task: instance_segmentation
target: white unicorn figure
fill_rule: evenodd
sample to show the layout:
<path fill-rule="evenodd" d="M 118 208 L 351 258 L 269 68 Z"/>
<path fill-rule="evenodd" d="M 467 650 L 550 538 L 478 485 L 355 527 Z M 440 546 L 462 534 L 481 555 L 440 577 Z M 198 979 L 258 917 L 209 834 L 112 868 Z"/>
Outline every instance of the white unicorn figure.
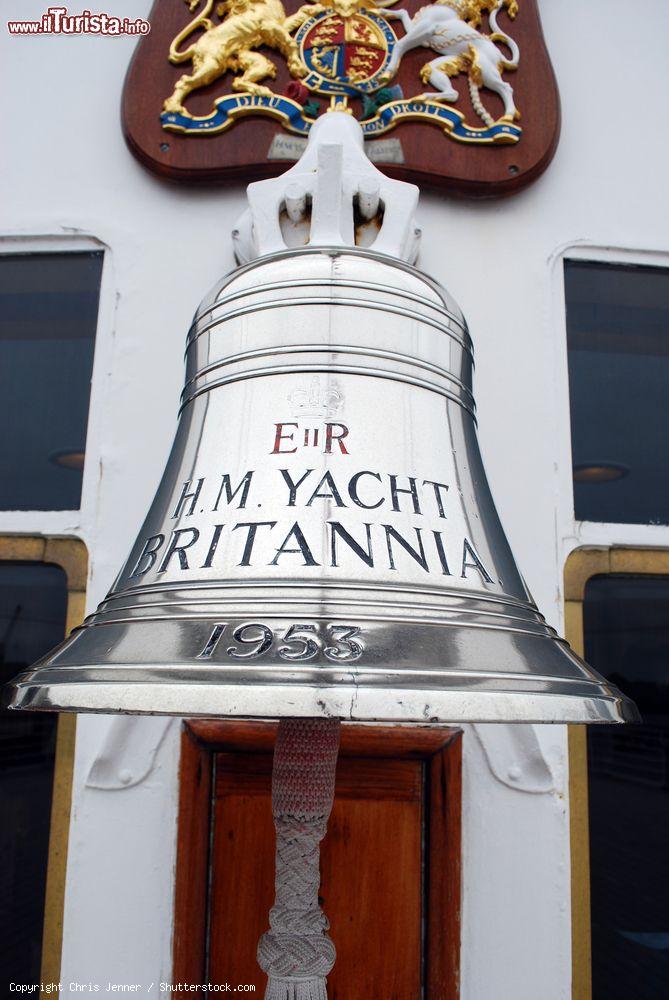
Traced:
<path fill-rule="evenodd" d="M 438 0 L 431 4 L 420 8 L 412 18 L 405 9 L 383 9 L 384 17 L 400 20 L 406 33 L 395 45 L 384 77 L 389 80 L 396 74 L 404 53 L 421 45 L 438 53 L 437 57 L 424 65 L 419 74 L 424 84 L 431 84 L 436 90 L 420 95 L 425 99 L 456 101 L 459 96 L 450 79 L 462 72 L 467 72 L 472 102 L 475 110 L 486 124 L 493 125 L 495 121 L 482 105 L 478 92 L 480 87 L 486 87 L 499 95 L 504 105 L 503 120 L 511 121 L 520 116 L 514 102 L 513 87 L 502 78 L 502 70 L 516 70 L 519 60 L 519 49 L 515 41 L 497 27 L 497 13 L 506 6 L 510 17 L 515 17 L 517 10 L 517 0 Z M 493 34 L 487 35 L 476 29 L 483 11 L 492 7 L 489 19 Z M 496 41 L 505 43 L 511 51 L 511 58 L 507 59 L 497 46 Z"/>

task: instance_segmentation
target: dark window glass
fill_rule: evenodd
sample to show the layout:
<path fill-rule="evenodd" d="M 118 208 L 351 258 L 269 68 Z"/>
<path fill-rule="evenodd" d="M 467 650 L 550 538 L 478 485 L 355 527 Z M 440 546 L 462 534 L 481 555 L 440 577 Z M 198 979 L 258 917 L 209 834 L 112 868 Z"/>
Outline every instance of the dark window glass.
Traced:
<path fill-rule="evenodd" d="M 656 1000 L 669 996 L 669 762 L 669 577 L 615 575 L 595 577 L 587 583 L 584 606 L 585 648 L 586 660 L 635 700 L 645 721 L 641 725 L 591 726 L 588 731 L 593 968 L 593 1000 Z"/>
<path fill-rule="evenodd" d="M 80 502 L 93 358 L 103 253 L 0 255 L 0 423 L 3 429 L 0 451 L 0 509 L 41 510 L 78 509 Z"/>
<path fill-rule="evenodd" d="M 56 726 L 57 717 L 50 713 L 11 712 L 3 710 L 0 715 L 0 991 L 8 990 L 9 982 L 30 984 L 39 983 L 39 978 Z M 67 602 L 66 575 L 60 567 L 38 563 L 0 562 L 0 683 L 4 684 L 63 639 Z"/>
<path fill-rule="evenodd" d="M 669 464 L 667 460 L 667 425 L 669 414 L 669 269 L 622 266 L 588 262 L 565 261 L 565 275 L 575 512 L 578 520 L 629 523 L 669 523 Z"/>

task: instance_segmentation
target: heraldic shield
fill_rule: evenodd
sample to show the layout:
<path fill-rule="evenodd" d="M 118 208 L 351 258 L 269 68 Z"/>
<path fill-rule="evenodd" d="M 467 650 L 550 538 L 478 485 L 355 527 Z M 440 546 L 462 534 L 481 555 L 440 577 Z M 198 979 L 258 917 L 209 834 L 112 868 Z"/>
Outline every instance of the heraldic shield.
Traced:
<path fill-rule="evenodd" d="M 291 0 L 156 0 L 150 16 L 151 32 L 140 40 L 126 79 L 123 101 L 124 132 L 130 148 L 148 168 L 176 180 L 248 180 L 279 174 L 302 154 L 312 125 L 332 107 L 348 111 L 361 122 L 369 158 L 394 177 L 473 196 L 509 195 L 538 176 L 552 159 L 559 133 L 559 97 L 538 14 L 537 0 L 438 0 L 426 5 L 417 0 L 331 0 L 331 5 Z"/>

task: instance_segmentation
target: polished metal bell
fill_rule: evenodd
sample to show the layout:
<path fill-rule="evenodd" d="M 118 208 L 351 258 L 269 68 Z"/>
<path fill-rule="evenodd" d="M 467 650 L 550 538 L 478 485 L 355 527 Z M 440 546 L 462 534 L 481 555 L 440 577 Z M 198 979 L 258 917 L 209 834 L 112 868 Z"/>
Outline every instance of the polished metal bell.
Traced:
<path fill-rule="evenodd" d="M 260 717 L 331 714 L 347 719 L 413 721 L 621 721 L 635 717 L 634 706 L 579 659 L 540 616 L 517 569 L 490 494 L 477 443 L 472 386 L 472 345 L 462 313 L 447 293 L 413 266 L 370 251 L 311 248 L 266 256 L 233 272 L 203 301 L 188 336 L 186 382 L 178 432 L 161 484 L 129 559 L 104 602 L 64 644 L 15 681 L 12 708 Z"/>

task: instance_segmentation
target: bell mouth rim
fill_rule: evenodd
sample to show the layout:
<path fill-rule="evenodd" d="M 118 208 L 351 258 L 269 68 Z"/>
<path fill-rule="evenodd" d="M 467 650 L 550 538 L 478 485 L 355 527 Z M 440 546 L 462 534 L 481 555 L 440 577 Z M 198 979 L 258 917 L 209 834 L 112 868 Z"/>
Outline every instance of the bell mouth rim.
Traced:
<path fill-rule="evenodd" d="M 640 722 L 641 717 L 635 705 L 614 687 L 592 697 L 538 693 L 523 696 L 521 713 L 516 692 L 470 692 L 423 690 L 408 698 L 406 690 L 397 688 L 273 685 L 252 687 L 246 684 L 211 684 L 195 689 L 185 684 L 173 684 L 161 689 L 150 683 L 129 685 L 121 681 L 93 682 L 75 681 L 55 684 L 25 683 L 18 678 L 3 691 L 3 706 L 12 711 L 51 711 L 88 714 L 116 714 L 189 718 L 270 720 L 285 717 L 337 717 L 344 722 L 387 723 L 412 725 L 515 724 L 622 724 Z M 379 708 L 380 697 L 385 703 Z"/>
<path fill-rule="evenodd" d="M 327 715 L 362 721 L 510 722 L 547 723 L 635 721 L 637 708 L 571 650 L 530 603 L 516 612 L 528 620 L 522 623 L 491 612 L 508 611 L 502 602 L 471 601 L 431 602 L 423 595 L 416 608 L 391 609 L 391 617 L 382 617 L 348 598 L 362 595 L 344 589 L 345 604 L 330 605 L 327 591 L 307 595 L 309 602 L 296 611 L 293 593 L 284 594 L 285 608 L 262 599 L 267 595 L 243 592 L 234 608 L 222 600 L 192 616 L 181 606 L 156 619 L 154 606 L 146 617 L 137 608 L 113 609 L 114 621 L 95 614 L 50 653 L 15 679 L 8 705 L 15 708 L 155 714 L 201 717 L 265 718 L 283 715 Z M 436 614 L 442 621 L 420 620 Z"/>
<path fill-rule="evenodd" d="M 80 628 L 49 654 L 14 680 L 5 700 L 14 709 L 167 715 L 186 717 L 270 718 L 284 716 L 334 716 L 355 721 L 580 723 L 637 721 L 637 708 L 617 688 L 586 665 L 556 634 L 534 635 L 458 625 L 443 626 L 358 619 L 355 628 L 329 617 L 287 631 L 284 618 L 266 617 L 261 625 L 251 619 L 175 620 L 168 625 L 144 619 Z M 261 629 L 268 642 L 260 648 Z M 312 640 L 310 652 L 304 636 Z"/>

